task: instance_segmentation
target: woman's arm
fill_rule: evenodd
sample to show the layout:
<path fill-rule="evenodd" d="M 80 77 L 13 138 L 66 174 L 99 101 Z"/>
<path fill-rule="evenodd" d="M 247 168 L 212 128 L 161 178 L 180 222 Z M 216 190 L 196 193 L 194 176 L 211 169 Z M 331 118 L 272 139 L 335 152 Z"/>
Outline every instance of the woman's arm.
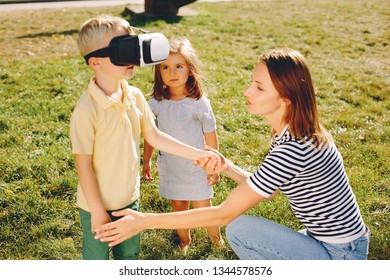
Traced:
<path fill-rule="evenodd" d="M 207 145 L 204 149 L 212 151 L 219 155 L 221 159 L 221 167 L 217 169 L 213 168 L 212 164 L 206 159 L 193 162 L 197 165 L 203 169 L 209 174 L 218 173 L 224 173 L 238 184 L 240 184 L 246 181 L 246 179 L 252 175 L 252 173 L 246 171 L 233 163 L 216 150 L 210 148 Z M 263 199 L 269 201 L 275 198 L 279 192 L 279 188 L 269 197 Z"/>
<path fill-rule="evenodd" d="M 224 173 L 230 178 L 239 184 L 243 183 L 246 179 L 252 175 L 253 174 L 239 167 L 229 160 L 226 159 L 226 163 L 227 169 Z"/>
<path fill-rule="evenodd" d="M 203 160 L 195 161 L 194 164 L 199 166 L 200 167 L 205 170 L 206 173 L 211 174 L 215 174 L 224 173 L 238 184 L 240 184 L 244 182 L 248 177 L 252 175 L 252 173 L 248 172 L 241 168 L 236 165 L 229 160 L 224 157 L 220 152 L 207 146 L 205 146 L 205 150 L 211 151 L 215 153 L 219 156 L 221 160 L 221 164 L 220 168 L 214 168 L 214 167 L 211 161 Z"/>
<path fill-rule="evenodd" d="M 220 206 L 199 208 L 186 211 L 159 214 L 145 213 L 141 213 L 128 209 L 117 212 L 113 215 L 123 217 L 117 221 L 104 225 L 98 229 L 95 238 L 103 242 L 109 242 L 109 246 L 114 246 L 128 239 L 146 229 L 177 229 L 194 228 L 216 226 L 222 226 L 227 224 L 264 199 L 263 197 L 253 190 L 244 182 L 231 192 L 225 201 Z"/>

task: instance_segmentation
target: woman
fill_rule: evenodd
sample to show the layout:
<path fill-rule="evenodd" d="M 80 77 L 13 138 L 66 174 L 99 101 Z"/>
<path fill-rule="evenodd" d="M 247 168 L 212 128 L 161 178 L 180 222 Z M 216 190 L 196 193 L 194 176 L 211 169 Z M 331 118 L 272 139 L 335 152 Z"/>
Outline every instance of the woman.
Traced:
<path fill-rule="evenodd" d="M 145 229 L 161 229 L 203 227 L 219 225 L 227 225 L 227 237 L 232 248 L 241 259 L 366 259 L 368 253 L 369 231 L 362 219 L 360 212 L 343 166 L 342 158 L 331 137 L 319 122 L 314 90 L 309 69 L 303 57 L 299 52 L 289 49 L 273 50 L 261 56 L 252 76 L 252 83 L 245 92 L 248 103 L 248 113 L 255 115 L 262 115 L 272 127 L 272 136 L 269 153 L 257 171 L 253 174 L 241 169 L 220 155 L 223 165 L 215 171 L 213 162 L 202 161 L 196 162 L 209 173 L 223 172 L 237 183 L 238 187 L 230 193 L 226 200 L 220 206 L 167 214 L 149 214 L 126 210 L 115 213 L 118 216 L 125 216 L 121 220 L 102 226 L 95 237 L 112 246 L 125 240 Z M 259 217 L 240 215 L 263 200 L 269 200 L 275 197 L 279 190 L 285 194 L 295 215 L 306 228 L 299 232 Z"/>

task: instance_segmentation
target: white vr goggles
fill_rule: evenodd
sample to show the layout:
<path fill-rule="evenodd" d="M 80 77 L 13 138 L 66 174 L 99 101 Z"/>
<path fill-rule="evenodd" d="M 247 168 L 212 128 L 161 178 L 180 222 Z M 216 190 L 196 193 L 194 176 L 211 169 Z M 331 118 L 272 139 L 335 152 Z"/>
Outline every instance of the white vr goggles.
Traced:
<path fill-rule="evenodd" d="M 169 41 L 163 34 L 159 33 L 145 33 L 147 34 L 133 35 L 128 34 L 112 38 L 108 47 L 96 50 L 84 56 L 84 57 L 88 65 L 89 58 L 94 57 L 109 57 L 111 62 L 115 65 L 120 66 L 136 65 L 141 67 L 159 64 L 167 58 L 169 54 Z"/>

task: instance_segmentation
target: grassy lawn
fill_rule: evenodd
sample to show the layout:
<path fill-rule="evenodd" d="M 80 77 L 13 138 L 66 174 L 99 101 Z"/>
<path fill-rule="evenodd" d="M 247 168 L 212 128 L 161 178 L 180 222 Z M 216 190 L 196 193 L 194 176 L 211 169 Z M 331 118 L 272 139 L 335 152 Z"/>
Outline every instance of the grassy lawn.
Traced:
<path fill-rule="evenodd" d="M 269 128 L 262 117 L 251 116 L 247 113 L 243 91 L 249 83 L 251 72 L 260 53 L 278 47 L 289 47 L 302 51 L 311 66 L 322 121 L 332 134 L 344 159 L 345 167 L 365 221 L 372 231 L 369 260 L 390 259 L 390 180 L 389 176 L 390 140 L 389 98 L 390 94 L 390 3 L 385 0 L 361 0 L 349 1 L 327 0 L 287 0 L 283 1 L 248 1 L 217 3 L 195 3 L 190 6 L 199 11 L 199 16 L 161 20 L 152 20 L 125 14 L 123 8 L 80 8 L 4 13 L 0 13 L 0 253 L 0 259 L 64 260 L 81 258 L 81 231 L 75 200 L 77 180 L 69 135 L 69 119 L 76 102 L 86 87 L 92 73 L 78 54 L 75 42 L 80 25 L 88 18 L 104 13 L 122 16 L 138 27 L 164 33 L 167 37 L 185 35 L 192 41 L 203 64 L 206 86 L 217 120 L 221 152 L 246 170 L 255 171 L 268 151 Z M 192 230 L 193 245 L 186 257 L 176 253 L 176 239 L 174 231 L 144 231 L 141 239 L 142 259 L 238 259 L 228 245 L 218 250 L 211 246 L 204 229 Z M 252 215 L 259 215 L 299 230 L 301 226 L 291 213 L 286 198 L 280 195 L 275 201 L 262 203 L 249 211 Z M 142 211 L 163 212 L 170 211 L 169 203 L 158 195 L 158 177 L 155 172 L 156 182 L 142 182 L 141 191 Z M 141 68 L 130 82 L 147 94 L 151 91 L 153 82 L 152 68 Z M 220 204 L 235 185 L 223 175 L 215 188 L 214 205 Z"/>

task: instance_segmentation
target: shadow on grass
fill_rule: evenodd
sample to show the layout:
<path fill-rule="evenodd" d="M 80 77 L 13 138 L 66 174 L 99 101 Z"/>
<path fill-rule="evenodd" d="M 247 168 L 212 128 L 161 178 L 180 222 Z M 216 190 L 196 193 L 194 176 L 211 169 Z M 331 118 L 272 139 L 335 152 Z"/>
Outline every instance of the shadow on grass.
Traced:
<path fill-rule="evenodd" d="M 130 12 L 126 10 L 122 12 L 121 16 L 129 21 L 129 23 L 133 26 L 137 27 L 141 27 L 145 26 L 149 23 L 160 20 L 162 20 L 169 24 L 174 24 L 179 22 L 182 20 L 183 16 L 171 15 L 154 15 L 152 16 L 145 13 L 144 12 L 140 13 L 134 13 Z"/>
<path fill-rule="evenodd" d="M 78 34 L 79 32 L 79 30 L 73 29 L 72 30 L 68 30 L 60 32 L 45 32 L 33 34 L 30 34 L 22 36 L 17 37 L 15 37 L 19 39 L 30 38 L 46 37 L 50 37 L 54 35 L 69 35 Z"/>

